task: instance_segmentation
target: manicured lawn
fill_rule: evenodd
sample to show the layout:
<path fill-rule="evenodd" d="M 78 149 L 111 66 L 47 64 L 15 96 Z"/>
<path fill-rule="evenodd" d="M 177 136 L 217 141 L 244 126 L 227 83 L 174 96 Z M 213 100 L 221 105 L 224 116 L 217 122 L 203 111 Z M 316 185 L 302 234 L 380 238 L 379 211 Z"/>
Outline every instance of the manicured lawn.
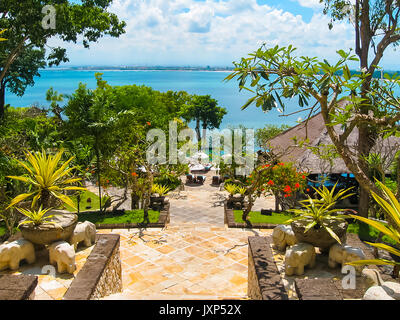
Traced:
<path fill-rule="evenodd" d="M 261 215 L 261 212 L 250 212 L 248 219 L 252 224 L 256 223 L 277 224 L 285 224 L 288 220 L 292 218 L 292 215 L 288 213 L 272 213 L 272 216 Z M 242 216 L 243 212 L 240 210 L 234 210 L 235 222 L 238 223 L 243 223 Z"/>
<path fill-rule="evenodd" d="M 133 210 L 131 211 L 125 211 L 125 214 L 121 215 L 115 215 L 108 213 L 104 214 L 96 212 L 94 213 L 80 213 L 78 216 L 78 220 L 83 222 L 85 221 L 89 221 L 96 224 L 112 224 L 135 223 L 144 223 L 144 215 L 143 210 Z M 160 212 L 156 211 L 149 210 L 148 215 L 149 213 L 149 219 L 150 223 L 154 223 L 158 222 Z"/>
<path fill-rule="evenodd" d="M 100 206 L 100 203 L 98 195 L 88 191 L 86 191 L 81 194 L 80 203 L 80 212 L 89 211 L 94 211 L 99 210 Z M 77 207 L 77 200 L 76 196 L 71 196 L 70 198 L 72 199 L 76 207 Z M 77 212 L 73 208 L 67 205 L 66 206 L 66 210 L 70 211 L 71 212 Z M 86 209 L 87 205 L 92 207 L 90 209 Z M 91 203 L 87 202 L 87 201 L 90 197 Z"/>

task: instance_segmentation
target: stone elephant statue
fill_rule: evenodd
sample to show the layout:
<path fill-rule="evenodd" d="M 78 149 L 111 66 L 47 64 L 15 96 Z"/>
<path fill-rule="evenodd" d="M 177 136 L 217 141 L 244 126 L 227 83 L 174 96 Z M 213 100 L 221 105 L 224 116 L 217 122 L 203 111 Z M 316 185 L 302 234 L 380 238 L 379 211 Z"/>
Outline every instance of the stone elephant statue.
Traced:
<path fill-rule="evenodd" d="M 5 243 L 0 246 L 0 270 L 3 270 L 9 268 L 12 270 L 17 270 L 19 267 L 20 261 L 23 260 L 30 264 L 35 263 L 36 259 L 34 247 L 32 243 L 24 239 L 19 239 L 14 241 Z"/>
<path fill-rule="evenodd" d="M 297 240 L 293 231 L 290 225 L 280 225 L 275 228 L 274 228 L 272 236 L 273 243 L 276 247 L 278 250 L 283 251 L 285 250 L 287 246 L 291 246 L 297 244 Z"/>
<path fill-rule="evenodd" d="M 73 246 L 68 243 L 64 241 L 59 241 L 54 243 L 49 246 L 49 260 L 51 265 L 57 264 L 57 271 L 60 273 L 64 273 L 66 272 L 72 274 L 76 270 L 75 257 L 75 251 Z"/>
<path fill-rule="evenodd" d="M 286 251 L 284 265 L 285 263 L 285 274 L 289 276 L 294 275 L 292 274 L 300 275 L 304 274 L 304 270 L 305 266 L 312 268 L 315 266 L 316 255 L 314 246 L 310 244 L 304 243 L 298 243 L 288 248 Z"/>
<path fill-rule="evenodd" d="M 96 236 L 96 229 L 95 224 L 92 223 L 88 221 L 82 222 L 84 223 L 79 222 L 75 228 L 69 240 L 69 243 L 74 246 L 74 249 L 77 250 L 77 247 L 79 243 L 84 242 L 85 246 L 89 247 L 90 246 L 95 242 Z"/>
<path fill-rule="evenodd" d="M 350 246 L 346 245 L 341 245 L 337 243 L 332 246 L 329 251 L 329 257 L 328 264 L 330 268 L 334 268 L 339 264 L 341 264 L 342 268 L 345 263 L 356 261 L 359 260 L 364 260 L 365 258 L 364 252 L 359 248 L 354 248 Z M 356 274 L 360 276 L 362 271 L 365 266 L 355 266 Z"/>

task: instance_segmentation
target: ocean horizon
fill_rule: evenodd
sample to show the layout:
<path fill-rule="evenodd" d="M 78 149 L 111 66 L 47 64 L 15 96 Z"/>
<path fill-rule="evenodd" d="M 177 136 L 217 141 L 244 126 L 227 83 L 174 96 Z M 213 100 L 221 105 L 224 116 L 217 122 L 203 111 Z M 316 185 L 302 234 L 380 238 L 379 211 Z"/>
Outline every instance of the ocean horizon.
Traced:
<path fill-rule="evenodd" d="M 103 79 L 113 86 L 136 85 L 144 85 L 162 92 L 171 91 L 185 91 L 191 94 L 208 95 L 217 100 L 220 106 L 226 108 L 228 113 L 224 118 L 220 128 L 221 129 L 242 125 L 246 127 L 255 129 L 262 128 L 269 124 L 280 125 L 285 124 L 293 126 L 297 124 L 301 116 L 306 117 L 308 113 L 297 114 L 285 118 L 276 108 L 266 113 L 252 105 L 245 110 L 240 110 L 252 94 L 244 90 L 240 93 L 236 79 L 225 83 L 224 78 L 232 72 L 228 71 L 222 71 L 160 70 L 104 70 L 100 68 L 96 70 L 79 70 L 66 68 L 40 70 L 40 77 L 35 77 L 35 86 L 27 88 L 24 96 L 20 97 L 7 92 L 5 102 L 13 107 L 28 107 L 34 105 L 44 108 L 48 108 L 50 103 L 46 101 L 46 92 L 51 87 L 60 94 L 69 95 L 77 89 L 80 82 L 87 84 L 87 88 L 96 89 L 95 72 L 103 73 Z M 286 100 L 287 106 L 286 115 L 298 110 L 296 98 L 292 100 Z"/>

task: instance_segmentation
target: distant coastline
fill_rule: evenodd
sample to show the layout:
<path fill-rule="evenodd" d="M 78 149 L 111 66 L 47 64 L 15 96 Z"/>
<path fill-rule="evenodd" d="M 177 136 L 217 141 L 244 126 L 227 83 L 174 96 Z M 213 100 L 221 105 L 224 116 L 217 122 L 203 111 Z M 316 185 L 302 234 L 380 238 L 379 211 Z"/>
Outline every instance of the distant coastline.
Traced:
<path fill-rule="evenodd" d="M 65 67 L 57 67 L 41 69 L 41 70 L 52 71 L 60 71 L 64 70 L 75 71 L 175 71 L 200 72 L 198 71 L 207 72 L 230 72 L 234 71 L 234 67 L 223 67 L 199 66 L 195 67 L 191 66 L 67 66 Z M 383 73 L 392 76 L 395 74 L 400 74 L 400 71 L 384 70 Z M 381 78 L 382 74 L 380 70 L 374 72 L 373 78 Z M 351 70 L 351 74 L 358 73 L 360 71 Z M 337 75 L 341 75 L 340 71 Z"/>
<path fill-rule="evenodd" d="M 192 71 L 190 72 L 197 71 L 224 72 L 230 72 L 235 69 L 232 67 L 209 67 L 211 66 L 203 67 L 194 67 L 186 66 L 188 67 L 176 66 L 117 66 L 70 66 L 72 67 L 48 68 L 42 70 L 60 70 L 83 71 Z"/>

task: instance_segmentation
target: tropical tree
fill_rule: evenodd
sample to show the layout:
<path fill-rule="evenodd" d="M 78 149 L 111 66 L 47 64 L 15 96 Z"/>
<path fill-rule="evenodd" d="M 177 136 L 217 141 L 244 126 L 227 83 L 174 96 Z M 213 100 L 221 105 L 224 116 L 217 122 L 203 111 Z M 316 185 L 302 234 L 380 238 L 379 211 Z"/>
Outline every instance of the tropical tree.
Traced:
<path fill-rule="evenodd" d="M 201 132 L 200 128 L 202 128 L 203 132 L 207 129 L 219 128 L 223 118 L 227 113 L 226 109 L 218 106 L 218 100 L 212 99 L 210 95 L 198 96 L 200 95 L 193 95 L 190 100 L 187 104 L 182 106 L 182 108 L 180 112 L 180 116 L 187 121 L 196 121 L 196 126 L 195 128 L 197 136 L 197 140 L 201 142 Z"/>
<path fill-rule="evenodd" d="M 255 135 L 257 146 L 266 151 L 270 149 L 270 147 L 268 143 L 269 141 L 277 136 L 281 133 L 290 128 L 290 126 L 286 125 L 280 125 L 282 126 L 268 124 L 263 128 L 257 129 Z"/>
<path fill-rule="evenodd" d="M 68 168 L 69 163 L 73 160 L 73 157 L 61 164 L 61 160 L 64 150 L 60 150 L 56 155 L 47 155 L 44 150 L 41 152 L 32 153 L 28 151 L 26 154 L 27 162 L 17 160 L 20 165 L 27 171 L 27 175 L 23 176 L 9 176 L 9 178 L 27 183 L 33 187 L 32 192 L 20 194 L 13 199 L 7 208 L 8 209 L 27 199 L 32 198 L 32 202 L 31 206 L 33 209 L 37 207 L 37 203 L 42 208 L 46 209 L 51 207 L 52 202 L 52 198 L 58 199 L 75 209 L 73 201 L 67 196 L 62 193 L 71 190 L 83 191 L 87 189 L 75 186 L 72 186 L 82 179 L 70 177 L 70 173 L 76 168 Z"/>
<path fill-rule="evenodd" d="M 376 104 L 381 102 L 374 100 L 369 93 L 374 85 L 373 80 L 374 73 L 379 70 L 379 65 L 387 48 L 391 46 L 398 46 L 400 39 L 399 23 L 400 11 L 399 1 L 395 0 L 320 0 L 320 2 L 325 4 L 324 13 L 330 15 L 332 19 L 330 24 L 330 28 L 334 28 L 334 21 L 341 20 L 347 20 L 351 22 L 354 27 L 355 33 L 355 52 L 359 58 L 360 68 L 366 75 L 360 89 L 357 94 L 362 99 L 357 108 L 352 108 L 350 111 L 352 115 L 364 119 L 351 122 L 348 126 L 353 129 L 347 131 L 352 131 L 358 128 L 358 165 L 363 172 L 368 175 L 369 168 L 367 160 L 372 149 L 382 132 L 381 118 L 377 112 Z M 361 183 L 359 207 L 359 212 L 362 216 L 367 217 L 369 205 L 370 191 L 365 185 Z M 369 176 L 371 180 L 374 176 Z"/>
<path fill-rule="evenodd" d="M 46 14 L 43 14 L 44 2 L 40 0 L 2 0 L 0 4 L 0 28 L 8 29 L 3 33 L 8 41 L 0 43 L 0 50 L 1 54 L 0 61 L 0 86 L 8 86 L 8 87 L 22 95 L 27 85 L 31 85 L 33 81 L 31 75 L 37 74 L 38 69 L 45 64 L 52 66 L 68 61 L 65 47 L 48 47 L 49 38 L 57 37 L 63 41 L 77 43 L 79 39 L 85 48 L 88 48 L 90 43 L 98 41 L 102 36 L 107 35 L 117 37 L 124 33 L 125 22 L 120 22 L 115 14 L 107 11 L 113 0 L 94 1 L 90 0 L 83 0 L 78 3 L 66 0 L 46 1 L 46 5 L 51 5 L 55 9 L 54 16 L 49 18 L 54 20 L 52 25 L 46 25 L 41 22 L 46 22 Z M 10 76 L 14 62 L 18 64 L 23 72 Z M 1 103 L 2 100 L 0 96 L 0 119 L 4 116 L 4 107 Z M 35 58 L 26 59 L 22 56 L 35 54 Z M 43 51 L 50 48 L 50 52 L 43 56 Z M 0 93 L 5 91 L 0 87 Z M 3 82 L 6 78 L 9 82 Z"/>
<path fill-rule="evenodd" d="M 364 116 L 361 110 L 365 101 L 360 95 L 364 82 L 369 78 L 369 74 L 363 72 L 357 73 L 351 73 L 348 65 L 349 61 L 359 61 L 351 52 L 338 51 L 339 61 L 332 65 L 327 60 L 321 61 L 317 58 L 303 57 L 296 57 L 293 46 L 268 48 L 264 45 L 248 58 L 243 58 L 240 63 L 236 63 L 235 71 L 226 79 L 238 78 L 240 88 L 245 88 L 248 80 L 251 80 L 250 87 L 256 90 L 246 87 L 255 95 L 243 106 L 243 110 L 253 103 L 267 111 L 280 105 L 284 110 L 285 106 L 284 98 L 292 98 L 296 96 L 299 98 L 300 111 L 308 111 L 310 115 L 319 110 L 321 111 L 330 139 L 349 170 L 354 174 L 358 182 L 363 188 L 381 195 L 381 191 L 377 187 L 363 165 L 365 161 L 360 155 L 354 156 L 354 146 L 348 144 L 347 139 L 356 127 L 366 122 L 374 124 L 379 133 L 396 132 L 398 128 L 397 123 L 400 118 L 399 105 L 390 106 L 384 99 L 378 99 L 377 94 L 370 92 L 369 98 L 374 100 L 374 112 Z M 391 86 L 400 84 L 399 79 L 394 78 L 390 81 L 379 83 L 379 87 Z M 384 90 L 380 90 L 382 97 L 386 99 Z"/>

